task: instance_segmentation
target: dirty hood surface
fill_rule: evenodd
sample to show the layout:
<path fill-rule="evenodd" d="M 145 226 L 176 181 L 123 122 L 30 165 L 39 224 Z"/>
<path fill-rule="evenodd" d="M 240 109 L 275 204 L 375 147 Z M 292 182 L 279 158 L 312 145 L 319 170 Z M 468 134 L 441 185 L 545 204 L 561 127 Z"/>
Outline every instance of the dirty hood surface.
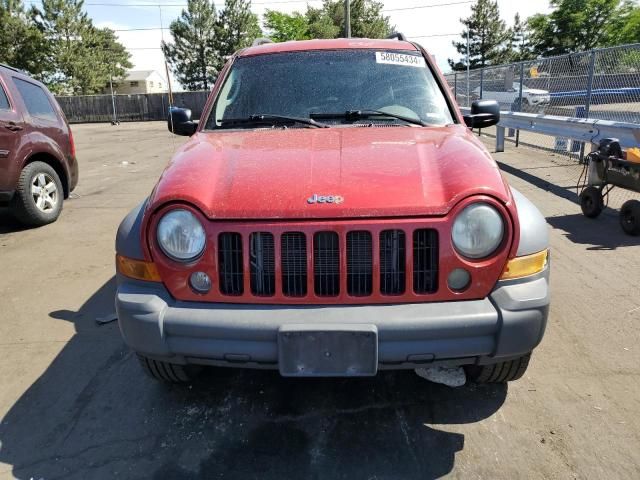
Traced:
<path fill-rule="evenodd" d="M 316 129 L 272 129 L 198 133 L 178 151 L 164 172 L 151 197 L 151 209 L 173 201 L 191 202 L 211 219 L 278 219 L 386 217 L 444 215 L 462 198 L 475 194 L 489 194 L 505 202 L 509 201 L 509 193 L 496 165 L 478 139 L 461 125 L 434 128 L 392 127 L 359 127 Z M 314 195 L 335 197 L 333 203 L 311 203 L 307 200 Z"/>

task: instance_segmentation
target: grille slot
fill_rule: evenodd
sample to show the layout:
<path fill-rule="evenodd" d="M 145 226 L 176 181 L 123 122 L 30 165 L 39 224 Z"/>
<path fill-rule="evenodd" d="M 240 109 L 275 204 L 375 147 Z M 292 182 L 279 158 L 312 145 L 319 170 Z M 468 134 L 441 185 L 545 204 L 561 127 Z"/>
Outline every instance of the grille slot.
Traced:
<path fill-rule="evenodd" d="M 339 295 L 340 289 L 340 262 L 339 237 L 336 232 L 317 232 L 314 237 L 314 290 L 317 296 L 335 296 Z"/>
<path fill-rule="evenodd" d="M 282 291 L 283 295 L 293 297 L 300 297 L 307 295 L 307 261 L 306 238 L 304 233 L 300 232 L 288 232 L 281 235 L 281 243 Z"/>
<path fill-rule="evenodd" d="M 221 294 L 228 295 L 238 296 L 243 294 L 243 268 L 242 245 L 242 239 L 240 233 L 220 233 L 218 240 L 219 282 Z"/>
<path fill-rule="evenodd" d="M 373 276 L 372 269 L 373 258 L 372 249 L 372 238 L 370 232 L 364 231 L 352 231 L 347 234 L 347 290 L 349 295 L 354 296 L 367 296 L 372 294 L 372 280 Z"/>
<path fill-rule="evenodd" d="M 426 229 L 414 230 L 413 239 L 413 288 L 415 293 L 420 294 L 434 293 L 437 289 L 438 269 L 438 238 L 436 230 Z"/>
<path fill-rule="evenodd" d="M 385 230 L 380 233 L 380 293 L 384 295 L 400 295 L 405 292 L 406 282 L 406 266 L 405 233 L 401 230 Z"/>
<path fill-rule="evenodd" d="M 259 296 L 273 296 L 275 293 L 275 258 L 274 239 L 273 234 L 265 232 L 257 232 L 250 235 L 250 270 L 251 290 L 252 294 Z"/>

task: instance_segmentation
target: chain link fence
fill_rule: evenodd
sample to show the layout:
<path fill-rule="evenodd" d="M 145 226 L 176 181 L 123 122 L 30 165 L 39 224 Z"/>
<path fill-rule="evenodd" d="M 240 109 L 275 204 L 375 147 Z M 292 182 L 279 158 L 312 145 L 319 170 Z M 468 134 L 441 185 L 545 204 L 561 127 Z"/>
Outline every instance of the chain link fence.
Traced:
<path fill-rule="evenodd" d="M 449 73 L 445 76 L 460 106 L 469 107 L 474 100 L 483 99 L 495 100 L 500 104 L 501 110 L 570 117 L 608 120 L 640 124 L 640 44 L 634 44 L 498 66 L 492 66 L 466 72 Z M 533 132 L 508 130 L 505 147 L 524 146 L 544 151 L 542 164 L 537 162 L 535 174 L 543 180 L 568 189 L 574 188 L 584 168 L 583 155 L 591 151 L 592 146 L 558 136 L 554 137 Z M 616 188 L 609 195 L 609 205 L 617 209 L 627 200 L 638 197 L 636 193 Z M 482 135 L 495 136 L 495 127 L 481 131 Z M 502 161 L 509 161 L 507 154 Z"/>

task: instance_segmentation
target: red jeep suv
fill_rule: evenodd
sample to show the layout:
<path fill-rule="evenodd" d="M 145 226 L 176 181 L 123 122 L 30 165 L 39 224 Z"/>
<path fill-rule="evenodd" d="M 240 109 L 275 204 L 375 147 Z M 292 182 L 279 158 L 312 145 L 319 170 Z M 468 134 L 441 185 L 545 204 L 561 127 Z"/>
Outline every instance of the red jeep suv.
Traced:
<path fill-rule="evenodd" d="M 76 186 L 78 179 L 78 170 L 72 134 L 63 113 L 55 99 L 44 85 L 16 69 L 0 64 L 0 205 L 8 205 L 16 218 L 24 224 L 38 226 L 56 221 L 61 211 L 63 201 Z"/>
<path fill-rule="evenodd" d="M 532 351 L 543 338 L 549 307 L 548 235 L 545 219 L 528 200 L 508 185 L 488 151 L 469 127 L 489 127 L 500 120 L 495 101 L 474 102 L 470 115 L 463 117 L 430 56 L 419 45 L 402 40 L 337 39 L 261 44 L 240 51 L 230 59 L 219 76 L 199 122 L 192 121 L 188 109 L 171 109 L 169 130 L 192 138 L 178 150 L 149 197 L 123 220 L 116 237 L 117 290 L 116 305 L 123 340 L 137 353 L 145 370 L 156 379 L 186 381 L 196 365 L 277 369 L 284 376 L 370 376 L 382 369 L 415 369 L 430 365 L 464 366 L 470 379 L 480 382 L 503 382 L 518 379 L 526 369 Z"/>

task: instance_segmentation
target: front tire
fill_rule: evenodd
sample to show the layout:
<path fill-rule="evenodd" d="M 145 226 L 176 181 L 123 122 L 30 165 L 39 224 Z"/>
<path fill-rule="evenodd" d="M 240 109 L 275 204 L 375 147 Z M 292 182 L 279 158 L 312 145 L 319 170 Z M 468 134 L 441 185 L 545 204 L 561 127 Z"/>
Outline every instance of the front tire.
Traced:
<path fill-rule="evenodd" d="M 580 201 L 581 209 L 584 215 L 589 218 L 595 218 L 600 215 L 604 208 L 604 203 L 601 191 L 598 187 L 590 186 L 585 188 L 580 195 Z"/>
<path fill-rule="evenodd" d="M 472 365 L 465 367 L 465 372 L 468 378 L 477 383 L 503 383 L 517 380 L 521 378 L 526 371 L 530 361 L 531 353 L 530 353 L 512 360 L 489 365 L 477 366 L 479 365 Z"/>
<path fill-rule="evenodd" d="M 191 381 L 197 377 L 197 371 L 194 367 L 176 364 L 152 359 L 139 354 L 137 354 L 138 359 L 143 370 L 148 376 L 156 380 L 168 383 L 186 383 Z"/>
<path fill-rule="evenodd" d="M 56 221 L 61 212 L 64 195 L 62 183 L 56 171 L 49 165 L 43 162 L 36 161 L 26 165 L 21 172 L 18 182 L 17 188 L 12 201 L 12 210 L 15 217 L 23 224 L 33 226 L 42 226 Z"/>
<path fill-rule="evenodd" d="M 620 225 L 627 234 L 635 236 L 640 235 L 640 201 L 634 200 L 629 200 L 623 204 L 620 213 Z"/>

